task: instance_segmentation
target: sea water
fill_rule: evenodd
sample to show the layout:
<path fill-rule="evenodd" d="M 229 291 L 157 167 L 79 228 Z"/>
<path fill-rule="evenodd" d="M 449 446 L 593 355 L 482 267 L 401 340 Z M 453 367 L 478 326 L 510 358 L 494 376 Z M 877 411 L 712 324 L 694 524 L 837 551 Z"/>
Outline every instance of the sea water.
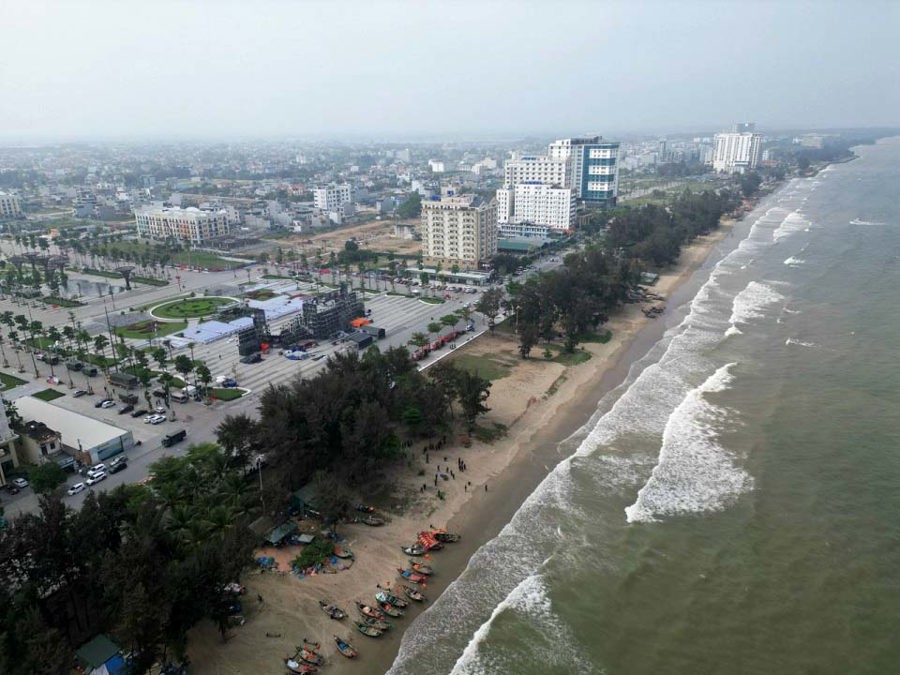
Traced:
<path fill-rule="evenodd" d="M 405 634 L 391 674 L 551 673 L 900 673 L 900 349 L 900 138 L 857 149 L 859 159 L 786 184 L 737 226 L 696 295 L 678 309 L 672 329 L 632 368 L 627 380 L 599 403 L 597 413 L 583 430 L 563 443 L 567 458 L 543 481 L 500 534 L 475 553 L 465 571 Z"/>

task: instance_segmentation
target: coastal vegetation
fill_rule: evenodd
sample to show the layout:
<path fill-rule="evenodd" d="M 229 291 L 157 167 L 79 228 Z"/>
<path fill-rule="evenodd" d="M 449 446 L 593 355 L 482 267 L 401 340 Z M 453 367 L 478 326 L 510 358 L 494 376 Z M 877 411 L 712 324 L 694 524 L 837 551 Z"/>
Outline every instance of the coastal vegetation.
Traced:
<path fill-rule="evenodd" d="M 593 230 L 598 233 L 584 248 L 565 257 L 565 266 L 531 277 L 523 283 L 513 282 L 507 285 L 508 298 L 504 301 L 519 339 L 519 350 L 522 358 L 528 358 L 533 348 L 542 340 L 549 344 L 556 338 L 563 338 L 563 353 L 572 355 L 584 335 L 590 334 L 607 321 L 611 312 L 626 301 L 645 269 L 665 267 L 677 261 L 683 245 L 716 229 L 723 214 L 737 207 L 739 200 L 733 192 L 724 191 L 696 193 L 686 190 L 665 207 L 649 205 L 634 209 L 620 207 L 607 219 L 601 235 L 595 221 Z M 491 326 L 498 312 L 497 299 L 490 291 L 483 295 L 475 309 L 487 316 Z M 579 361 L 570 357 L 550 356 L 568 364 Z M 755 192 L 760 183 L 753 181 Z"/>
<path fill-rule="evenodd" d="M 318 472 L 332 476 L 345 485 L 357 489 L 374 486 L 384 481 L 396 461 L 402 458 L 408 441 L 433 437 L 451 430 L 457 413 L 466 425 L 473 426 L 477 417 L 488 410 L 484 404 L 490 393 L 490 380 L 447 363 L 431 369 L 430 376 L 419 372 L 406 349 L 392 348 L 383 353 L 368 349 L 363 355 L 338 353 L 330 358 L 325 369 L 310 379 L 296 379 L 288 384 L 270 386 L 262 395 L 259 420 L 253 420 L 245 415 L 227 416 L 217 429 L 219 443 L 235 456 L 248 457 L 255 453 L 264 453 L 279 475 L 285 489 L 295 489 L 307 482 Z"/>
<path fill-rule="evenodd" d="M 152 488 L 140 485 L 122 486 L 110 492 L 89 493 L 79 511 L 65 507 L 56 491 L 40 496 L 40 511 L 19 516 L 0 532 L 0 671 L 12 675 L 68 672 L 73 661 L 73 648 L 98 632 L 107 632 L 131 657 L 129 672 L 143 673 L 155 662 L 184 658 L 188 630 L 203 618 L 209 618 L 225 633 L 232 598 L 223 590 L 250 562 L 254 538 L 246 528 L 260 498 L 254 487 L 216 445 L 191 446 L 183 457 L 167 457 L 152 465 Z"/>

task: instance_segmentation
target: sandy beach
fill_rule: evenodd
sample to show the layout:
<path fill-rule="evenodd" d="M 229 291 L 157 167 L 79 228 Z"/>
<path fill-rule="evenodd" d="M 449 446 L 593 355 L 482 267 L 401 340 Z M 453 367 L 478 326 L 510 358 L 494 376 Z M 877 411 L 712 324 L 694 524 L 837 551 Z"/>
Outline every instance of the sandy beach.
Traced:
<path fill-rule="evenodd" d="M 402 632 L 424 608 L 412 602 L 405 617 L 393 620 L 394 629 L 377 641 L 358 634 L 351 620 L 356 617 L 355 600 L 371 602 L 378 587 L 398 585 L 396 567 L 406 567 L 407 559 L 399 547 L 413 542 L 418 532 L 432 525 L 461 533 L 464 539 L 429 557 L 436 573 L 423 592 L 433 601 L 460 572 L 476 549 L 502 529 L 526 497 L 564 456 L 557 445 L 587 422 L 602 395 L 623 381 L 631 363 L 644 354 L 663 332 L 666 319 L 650 320 L 640 312 L 640 305 L 626 305 L 606 326 L 614 335 L 608 343 L 586 343 L 582 347 L 592 355 L 588 361 L 571 367 L 543 359 L 539 348 L 525 362 L 517 356 L 515 337 L 504 333 L 487 334 L 458 349 L 456 354 L 487 355 L 510 372 L 494 381 L 483 426 L 499 423 L 507 426 L 508 434 L 488 445 L 473 439 L 469 448 L 452 438 L 442 450 L 431 452 L 426 466 L 421 442 L 413 446 L 408 464 L 395 477 L 398 488 L 391 504 L 379 506 L 390 522 L 376 529 L 359 524 L 341 525 L 339 531 L 355 554 L 354 564 L 347 570 L 300 579 L 294 574 L 251 571 L 242 580 L 248 590 L 244 603 L 245 625 L 233 629 L 224 643 L 210 621 L 202 624 L 190 633 L 189 652 L 193 672 L 203 674 L 284 673 L 283 661 L 305 639 L 320 643 L 330 673 L 380 673 L 387 670 L 398 650 Z M 668 298 L 701 266 L 717 243 L 729 234 L 732 225 L 726 222 L 720 229 L 684 248 L 678 264 L 662 274 L 653 291 Z M 343 658 L 335 648 L 333 634 L 351 641 L 361 654 L 354 662 Z M 339 622 L 331 620 L 317 606 L 321 598 L 348 610 L 349 618 Z M 437 466 L 454 470 L 455 479 L 432 483 Z M 457 471 L 460 458 L 469 467 L 465 473 Z M 295 552 L 280 553 L 288 561 Z M 313 528 L 307 521 L 300 527 Z"/>

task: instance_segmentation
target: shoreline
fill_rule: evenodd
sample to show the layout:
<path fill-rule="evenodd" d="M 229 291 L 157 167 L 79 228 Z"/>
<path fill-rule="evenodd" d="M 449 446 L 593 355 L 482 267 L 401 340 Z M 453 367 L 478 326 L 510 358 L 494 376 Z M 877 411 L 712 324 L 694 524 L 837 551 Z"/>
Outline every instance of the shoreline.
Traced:
<path fill-rule="evenodd" d="M 318 599 L 327 599 L 348 610 L 352 618 L 355 599 L 369 599 L 379 585 L 396 583 L 396 566 L 407 566 L 399 545 L 413 542 L 418 531 L 433 525 L 462 533 L 462 540 L 433 555 L 430 561 L 437 570 L 425 593 L 433 601 L 463 572 L 475 550 L 498 534 L 536 487 L 575 448 L 565 448 L 597 411 L 599 400 L 625 380 L 633 363 L 644 356 L 676 319 L 674 311 L 665 313 L 658 319 L 645 318 L 637 304 L 624 306 L 604 327 L 614 331 L 611 342 L 584 344 L 593 357 L 588 362 L 568 367 L 534 358 L 518 363 L 512 374 L 522 370 L 521 388 L 517 388 L 513 376 L 495 382 L 488 406 L 502 408 L 493 393 L 509 387 L 518 407 L 507 405 L 508 434 L 490 445 L 474 442 L 470 448 L 454 446 L 433 452 L 432 465 L 462 458 L 471 468 L 457 477 L 472 481 L 472 489 L 458 490 L 464 480 L 444 482 L 445 500 L 418 493 L 423 479 L 413 468 L 397 476 L 397 483 L 406 486 L 411 505 L 382 528 L 345 525 L 341 529 L 358 561 L 349 571 L 300 580 L 288 573 L 248 572 L 244 581 L 248 588 L 245 612 L 246 625 L 234 630 L 224 646 L 209 621 L 192 631 L 189 650 L 194 673 L 224 673 L 269 672 L 306 637 L 320 642 L 331 673 L 386 672 L 398 653 L 402 635 L 424 609 L 410 606 L 407 617 L 393 621 L 395 629 L 377 641 L 358 634 L 350 620 L 335 623 L 317 609 Z M 702 269 L 715 249 L 729 235 L 737 221 L 723 221 L 719 229 L 684 247 L 677 264 L 663 273 L 652 291 L 665 295 L 667 307 L 680 307 L 686 298 L 678 293 Z M 332 633 L 351 641 L 362 654 L 356 661 L 342 659 L 332 644 Z M 493 343 L 509 339 L 485 335 L 454 352 L 462 354 L 482 349 L 491 354 Z M 266 598 L 262 604 L 249 600 L 259 594 Z M 495 420 L 493 410 L 485 421 Z"/>

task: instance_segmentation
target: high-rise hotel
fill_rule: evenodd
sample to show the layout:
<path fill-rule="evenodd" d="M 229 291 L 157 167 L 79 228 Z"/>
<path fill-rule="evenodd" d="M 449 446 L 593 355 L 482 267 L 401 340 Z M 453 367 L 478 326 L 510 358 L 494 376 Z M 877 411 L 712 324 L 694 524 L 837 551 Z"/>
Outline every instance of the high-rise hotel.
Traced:
<path fill-rule="evenodd" d="M 463 271 L 476 270 L 497 252 L 497 208 L 495 200 L 487 201 L 473 195 L 461 195 L 455 196 L 451 194 L 442 198 L 423 201 L 421 214 L 423 262 L 428 265 L 442 265 L 446 270 L 456 265 Z"/>

